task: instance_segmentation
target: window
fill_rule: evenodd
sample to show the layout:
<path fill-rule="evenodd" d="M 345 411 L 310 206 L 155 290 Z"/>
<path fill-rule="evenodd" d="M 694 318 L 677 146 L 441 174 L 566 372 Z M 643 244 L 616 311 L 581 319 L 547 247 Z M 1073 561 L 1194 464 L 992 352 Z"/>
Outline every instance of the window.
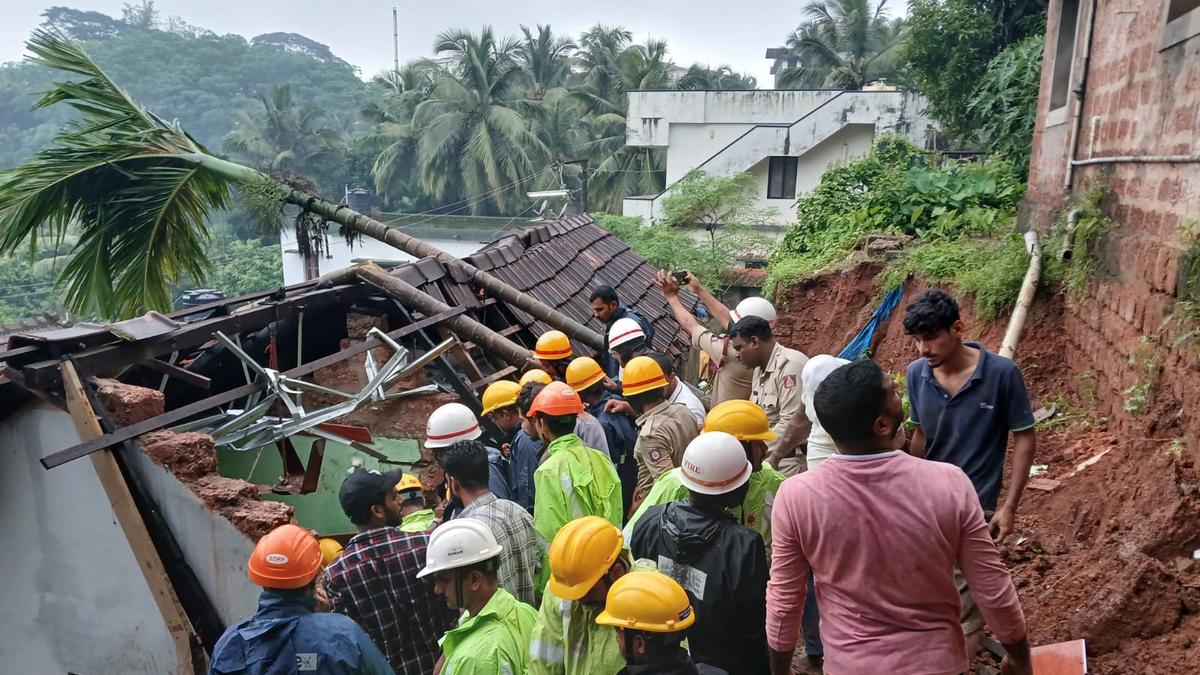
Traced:
<path fill-rule="evenodd" d="M 1200 34 L 1200 0 L 1165 0 L 1166 10 L 1166 23 L 1161 48 L 1165 49 Z"/>
<path fill-rule="evenodd" d="M 785 157 L 770 157 L 769 162 L 767 198 L 772 199 L 795 199 L 798 162 L 798 157 Z"/>
<path fill-rule="evenodd" d="M 1079 0 L 1062 0 L 1058 26 L 1056 46 L 1050 97 L 1050 110 L 1055 110 L 1066 106 L 1068 98 L 1076 38 L 1076 27 L 1078 20 Z"/>

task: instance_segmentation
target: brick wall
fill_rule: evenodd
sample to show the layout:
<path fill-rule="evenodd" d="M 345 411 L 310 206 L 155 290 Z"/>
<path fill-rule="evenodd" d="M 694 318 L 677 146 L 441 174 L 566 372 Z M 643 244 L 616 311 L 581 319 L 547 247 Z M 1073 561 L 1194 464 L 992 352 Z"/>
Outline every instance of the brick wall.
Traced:
<path fill-rule="evenodd" d="M 1071 302 L 1063 323 L 1071 342 L 1065 358 L 1080 378 L 1079 391 L 1095 395 L 1117 427 L 1158 436 L 1190 435 L 1192 450 L 1200 452 L 1200 362 L 1190 345 L 1175 346 L 1179 326 L 1170 320 L 1182 290 L 1176 287 L 1188 262 L 1180 231 L 1181 223 L 1200 219 L 1200 163 L 1156 162 L 1152 163 L 1107 163 L 1076 167 L 1071 190 L 1076 196 L 1098 185 L 1108 185 L 1114 197 L 1105 207 L 1117 227 L 1100 243 L 1097 270 L 1084 297 Z M 1093 5 L 1096 13 L 1075 157 L 1081 159 L 1121 156 L 1200 155 L 1200 35 L 1162 50 L 1161 45 L 1167 5 L 1161 0 L 1128 0 L 1124 2 L 1081 1 L 1070 90 L 1078 90 L 1084 75 L 1083 55 Z M 1070 202 L 1065 185 L 1075 97 L 1070 95 L 1064 123 L 1052 124 L 1049 101 L 1062 0 L 1051 0 L 1038 111 L 1028 189 L 1021 211 L 1024 223 L 1046 230 Z M 1126 413 L 1124 392 L 1142 379 L 1139 363 L 1130 363 L 1129 354 L 1138 348 L 1164 365 L 1156 392 L 1145 412 L 1137 416 Z"/>

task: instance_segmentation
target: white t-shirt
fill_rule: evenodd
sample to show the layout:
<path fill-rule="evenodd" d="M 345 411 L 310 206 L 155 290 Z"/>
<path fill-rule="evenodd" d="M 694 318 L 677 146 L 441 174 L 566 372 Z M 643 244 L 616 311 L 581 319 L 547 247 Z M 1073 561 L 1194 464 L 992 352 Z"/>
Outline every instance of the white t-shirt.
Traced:
<path fill-rule="evenodd" d="M 682 380 L 678 380 L 675 391 L 669 398 L 669 402 L 674 403 L 681 403 L 688 407 L 696 421 L 698 428 L 703 428 L 704 422 L 707 412 L 699 399 Z"/>
<path fill-rule="evenodd" d="M 802 400 L 806 414 L 811 423 L 811 430 L 807 442 L 807 468 L 811 470 L 836 452 L 836 447 L 830 436 L 821 425 L 817 417 L 813 403 L 813 398 L 818 385 L 833 371 L 851 362 L 845 359 L 823 354 L 811 357 L 804 367 L 801 374 L 802 388 Z"/>

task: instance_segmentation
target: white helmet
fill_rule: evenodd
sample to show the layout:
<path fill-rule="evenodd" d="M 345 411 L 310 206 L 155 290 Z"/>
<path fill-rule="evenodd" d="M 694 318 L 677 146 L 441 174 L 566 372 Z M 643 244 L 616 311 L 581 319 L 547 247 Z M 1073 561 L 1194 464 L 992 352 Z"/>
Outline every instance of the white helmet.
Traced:
<path fill-rule="evenodd" d="M 610 349 L 629 342 L 638 338 L 645 338 L 645 334 L 638 322 L 631 318 L 623 317 L 615 321 L 608 334 L 608 345 Z"/>
<path fill-rule="evenodd" d="M 734 323 L 747 316 L 757 316 L 769 322 L 775 322 L 777 315 L 774 305 L 764 298 L 759 296 L 753 296 L 741 300 L 730 314 L 731 319 Z"/>
<path fill-rule="evenodd" d="M 442 405 L 433 412 L 428 419 L 426 429 L 424 446 L 429 449 L 447 447 L 457 441 L 478 439 L 482 433 L 479 422 L 474 413 L 467 407 L 460 403 L 455 402 Z"/>
<path fill-rule="evenodd" d="M 489 527 L 482 522 L 473 518 L 459 518 L 445 523 L 434 530 L 430 538 L 426 551 L 426 565 L 416 576 L 420 578 L 442 571 L 465 567 L 499 556 L 502 550 Z"/>
<path fill-rule="evenodd" d="M 680 468 L 680 482 L 690 490 L 701 494 L 718 495 L 733 491 L 748 481 L 752 471 L 752 466 L 740 441 L 729 433 L 718 431 L 700 433 L 689 443 L 683 455 Z"/>

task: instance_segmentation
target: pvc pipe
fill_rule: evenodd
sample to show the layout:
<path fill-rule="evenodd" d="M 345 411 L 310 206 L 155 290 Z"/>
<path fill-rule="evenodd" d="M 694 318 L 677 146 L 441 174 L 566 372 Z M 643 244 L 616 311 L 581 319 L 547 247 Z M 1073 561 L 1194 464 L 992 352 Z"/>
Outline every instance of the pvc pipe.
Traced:
<path fill-rule="evenodd" d="M 1115 156 L 1092 158 L 1081 160 L 1072 160 L 1070 165 L 1077 166 L 1119 163 L 1200 163 L 1200 155 L 1151 155 L 1147 156 Z"/>
<path fill-rule="evenodd" d="M 1018 342 L 1035 295 L 1041 271 L 1040 247 L 1038 241 L 1038 235 L 1036 230 L 1030 230 L 1024 234 L 1027 249 L 1030 255 L 1030 262 L 1015 306 L 999 352 L 1001 356 L 1013 358 Z"/>

